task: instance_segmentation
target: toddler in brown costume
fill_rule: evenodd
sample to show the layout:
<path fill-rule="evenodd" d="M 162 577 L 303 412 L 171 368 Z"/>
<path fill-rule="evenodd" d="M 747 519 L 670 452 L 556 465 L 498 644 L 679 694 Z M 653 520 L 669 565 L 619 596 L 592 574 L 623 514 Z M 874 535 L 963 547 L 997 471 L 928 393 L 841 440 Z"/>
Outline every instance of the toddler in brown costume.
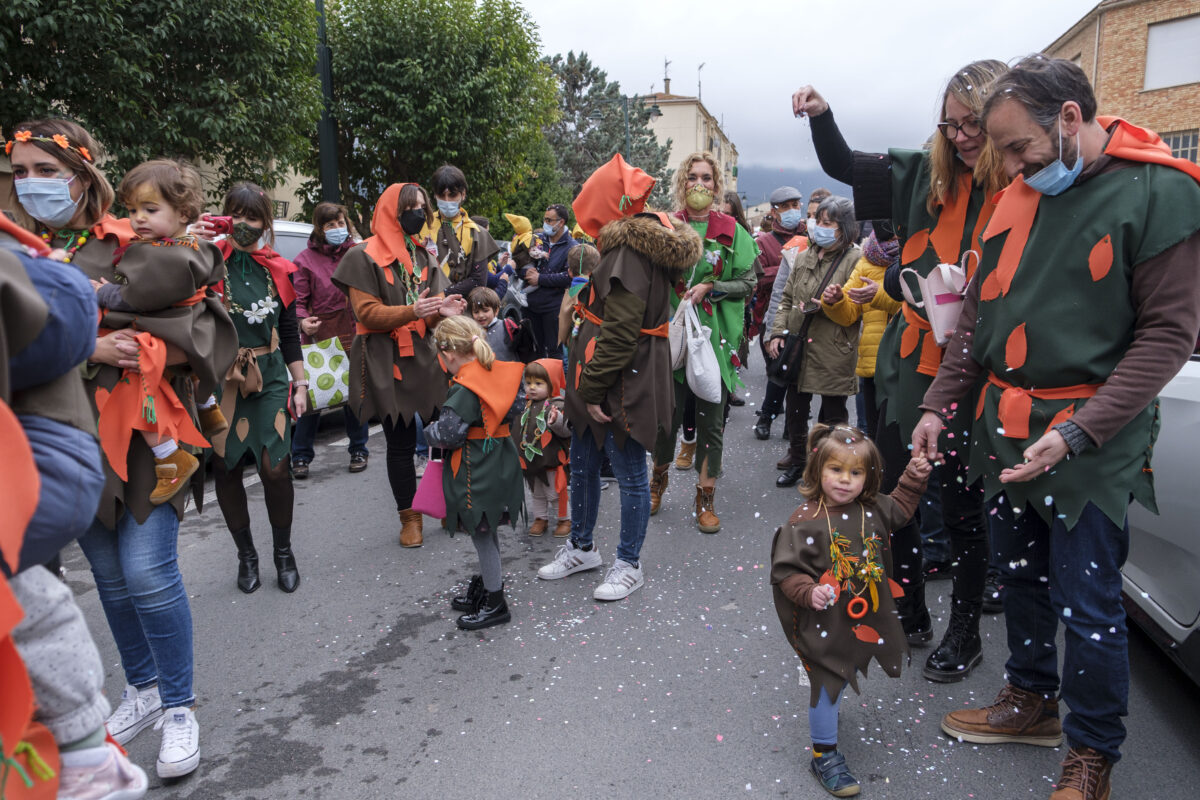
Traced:
<path fill-rule="evenodd" d="M 882 475 L 882 459 L 877 447 L 858 430 L 846 425 L 817 425 L 808 436 L 808 457 L 801 490 L 806 502 L 794 511 L 786 525 L 777 530 L 773 541 L 771 581 L 776 609 L 787 638 L 801 658 L 811 685 L 809 718 L 813 752 L 810 770 L 825 789 L 839 798 L 858 794 L 860 787 L 837 748 L 838 703 L 847 684 L 859 692 L 855 673 L 865 671 L 874 658 L 889 676 L 898 677 L 908 646 L 892 599 L 904 592 L 891 577 L 890 533 L 911 518 L 923 493 L 932 465 L 923 457 L 912 458 L 892 495 L 877 495 Z"/>

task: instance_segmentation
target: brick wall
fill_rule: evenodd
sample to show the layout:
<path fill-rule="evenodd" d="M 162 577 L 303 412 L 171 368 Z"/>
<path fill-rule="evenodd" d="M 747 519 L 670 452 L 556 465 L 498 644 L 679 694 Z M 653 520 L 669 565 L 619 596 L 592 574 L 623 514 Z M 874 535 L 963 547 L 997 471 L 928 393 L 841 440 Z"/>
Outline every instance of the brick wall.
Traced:
<path fill-rule="evenodd" d="M 1099 69 L 1095 69 L 1097 26 L 1095 18 L 1080 31 L 1054 48 L 1053 55 L 1069 59 L 1079 58 L 1080 66 L 1092 80 L 1101 113 L 1118 115 L 1138 125 L 1160 132 L 1169 132 L 1200 128 L 1200 83 L 1143 92 L 1145 69 L 1148 25 L 1195 14 L 1199 9 L 1196 0 L 1145 0 L 1138 3 L 1101 11 L 1099 38 Z"/>

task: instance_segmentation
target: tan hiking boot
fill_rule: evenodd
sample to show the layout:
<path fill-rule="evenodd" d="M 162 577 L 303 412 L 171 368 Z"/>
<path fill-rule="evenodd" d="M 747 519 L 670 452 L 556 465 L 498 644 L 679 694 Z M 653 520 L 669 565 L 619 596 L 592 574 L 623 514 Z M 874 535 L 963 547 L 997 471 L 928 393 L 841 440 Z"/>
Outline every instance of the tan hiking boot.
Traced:
<path fill-rule="evenodd" d="M 553 536 L 556 538 L 565 538 L 570 535 L 572 524 L 570 519 L 559 519 L 553 532 Z"/>
<path fill-rule="evenodd" d="M 399 537 L 399 542 L 402 547 L 409 548 L 421 547 L 423 543 L 423 518 L 421 512 L 411 509 L 400 511 L 402 526 Z"/>
<path fill-rule="evenodd" d="M 1098 751 L 1085 747 L 1077 748 L 1071 747 L 1063 763 L 1062 773 L 1055 790 L 1050 796 L 1050 800 L 1108 800 L 1111 792 L 1110 780 L 1112 763 Z"/>
<path fill-rule="evenodd" d="M 714 504 L 715 487 L 706 488 L 696 485 L 695 510 L 697 525 L 700 532 L 710 534 L 720 532 L 720 518 L 715 514 Z"/>
<path fill-rule="evenodd" d="M 201 431 L 207 439 L 224 432 L 229 428 L 228 423 L 221 410 L 219 405 L 213 405 L 212 407 L 198 410 L 198 418 Z"/>
<path fill-rule="evenodd" d="M 1008 683 L 1000 692 L 994 704 L 980 709 L 964 709 L 946 714 L 941 723 L 942 730 L 949 736 L 977 744 L 1020 743 L 1046 747 L 1058 747 L 1063 741 L 1057 698 L 1023 690 Z"/>
<path fill-rule="evenodd" d="M 674 463 L 677 470 L 687 470 L 692 468 L 694 460 L 696 448 L 696 441 L 689 442 L 682 441 Z"/>
<path fill-rule="evenodd" d="M 162 459 L 155 458 L 155 471 L 157 483 L 149 498 L 152 504 L 158 505 L 168 502 L 182 489 L 188 484 L 188 480 L 197 470 L 200 462 L 191 454 L 180 448 L 166 458 Z"/>
<path fill-rule="evenodd" d="M 545 534 L 548 526 L 548 520 L 541 518 L 535 518 L 533 522 L 529 526 L 527 530 L 528 535 L 533 536 L 541 536 Z"/>
<path fill-rule="evenodd" d="M 649 486 L 650 496 L 650 512 L 651 516 L 657 514 L 660 508 L 663 495 L 667 489 L 669 476 L 668 472 L 670 465 L 654 466 Z"/>

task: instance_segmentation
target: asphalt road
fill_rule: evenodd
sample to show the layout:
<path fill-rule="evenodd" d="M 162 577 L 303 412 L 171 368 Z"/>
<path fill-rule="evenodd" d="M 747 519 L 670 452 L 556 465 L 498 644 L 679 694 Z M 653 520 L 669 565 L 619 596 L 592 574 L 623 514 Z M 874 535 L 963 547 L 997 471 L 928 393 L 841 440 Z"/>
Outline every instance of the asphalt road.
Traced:
<path fill-rule="evenodd" d="M 690 517 L 695 474 L 673 471 L 662 513 L 652 519 L 643 554 L 647 585 L 622 603 L 600 604 L 590 597 L 600 571 L 549 583 L 536 580 L 536 569 L 552 556 L 558 542 L 502 528 L 502 548 L 513 623 L 473 634 L 456 630 L 448 600 L 474 570 L 474 552 L 466 536 L 449 537 L 427 519 L 425 547 L 403 551 L 386 479 L 382 435 L 372 436 L 373 460 L 367 472 L 350 476 L 338 418 L 323 428 L 310 480 L 297 483 L 295 547 L 304 583 L 293 596 L 279 592 L 266 555 L 263 588 L 249 597 L 235 589 L 235 551 L 214 502 L 200 516 L 190 509 L 181 528 L 180 560 L 195 619 L 196 686 L 203 761 L 196 774 L 166 785 L 152 774 L 159 737 L 150 729 L 129 745 L 132 757 L 151 773 L 151 799 L 496 797 L 719 798 L 750 796 L 825 797 L 808 773 L 807 686 L 800 686 L 800 664 L 781 635 L 768 584 L 769 549 L 774 528 L 788 517 L 799 495 L 773 486 L 782 443 L 754 440 L 752 406 L 761 395 L 762 369 L 756 357 L 747 377 L 749 405 L 732 413 L 717 506 L 724 528 L 713 537 L 697 533 Z M 921 678 L 918 661 L 896 681 L 877 670 L 842 706 L 841 748 L 864 786 L 864 798 L 1046 798 L 1065 751 L 1021 746 L 977 746 L 948 740 L 937 727 L 945 711 L 990 702 L 1003 684 L 1004 619 L 984 618 L 984 663 L 962 684 L 934 685 Z M 1200 691 L 1139 632 L 1131 641 L 1133 680 L 1125 757 L 1114 774 L 1114 797 L 1192 798 L 1200 768 Z M 85 561 L 74 547 L 66 555 L 69 575 L 105 660 L 109 696 L 118 699 L 125 681 Z M 596 538 L 607 565 L 613 559 L 619 518 L 616 487 L 607 490 Z M 249 492 L 260 552 L 269 554 L 269 532 L 259 486 Z M 939 637 L 947 610 L 949 582 L 930 587 Z"/>

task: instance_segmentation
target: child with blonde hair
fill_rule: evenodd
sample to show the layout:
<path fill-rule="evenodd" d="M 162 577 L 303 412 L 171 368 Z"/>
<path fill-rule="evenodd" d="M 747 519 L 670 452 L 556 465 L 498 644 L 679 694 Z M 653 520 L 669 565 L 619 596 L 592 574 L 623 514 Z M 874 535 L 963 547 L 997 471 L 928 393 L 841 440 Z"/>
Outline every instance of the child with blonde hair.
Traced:
<path fill-rule="evenodd" d="M 837 748 L 838 706 L 847 684 L 858 692 L 856 672 L 865 674 L 871 660 L 877 661 L 888 676 L 897 677 L 909 648 L 893 600 L 904 592 L 891 577 L 890 533 L 910 519 L 923 493 L 932 465 L 923 457 L 913 456 L 892 495 L 878 495 L 884 464 L 878 448 L 859 430 L 843 424 L 831 426 L 817 423 L 809 434 L 802 491 L 805 501 L 776 532 L 772 547 L 771 581 L 776 610 L 788 640 L 802 660 L 811 688 L 809 718 L 813 755 L 809 768 L 824 789 L 839 798 L 858 794 L 860 787 Z"/>
<path fill-rule="evenodd" d="M 466 593 L 453 599 L 452 608 L 464 612 L 455 622 L 461 629 L 474 630 L 506 623 L 512 619 L 503 592 L 502 573 L 497 529 L 501 522 L 523 513 L 524 495 L 520 464 L 510 425 L 521 411 L 520 391 L 524 367 L 521 363 L 497 361 L 481 327 L 466 315 L 444 319 L 434 331 L 434 343 L 442 367 L 453 377 L 438 419 L 424 428 L 428 445 L 446 451 L 443 483 L 447 512 L 443 525 L 448 532 L 469 531 L 479 558 L 481 573 L 472 577 Z"/>

